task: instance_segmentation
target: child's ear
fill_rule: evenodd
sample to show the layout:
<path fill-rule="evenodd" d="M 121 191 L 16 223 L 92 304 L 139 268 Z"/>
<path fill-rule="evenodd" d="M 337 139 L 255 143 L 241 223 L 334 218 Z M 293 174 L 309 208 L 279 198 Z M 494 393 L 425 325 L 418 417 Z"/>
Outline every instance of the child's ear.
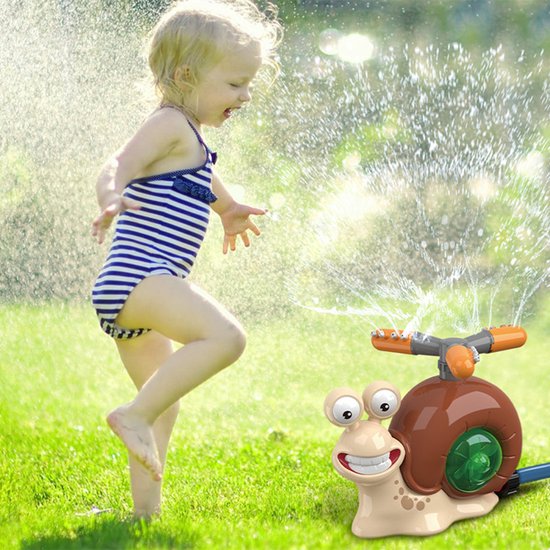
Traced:
<path fill-rule="evenodd" d="M 174 80 L 178 86 L 183 87 L 190 86 L 192 83 L 192 73 L 191 68 L 187 65 L 180 65 L 175 71 L 174 76 Z"/>

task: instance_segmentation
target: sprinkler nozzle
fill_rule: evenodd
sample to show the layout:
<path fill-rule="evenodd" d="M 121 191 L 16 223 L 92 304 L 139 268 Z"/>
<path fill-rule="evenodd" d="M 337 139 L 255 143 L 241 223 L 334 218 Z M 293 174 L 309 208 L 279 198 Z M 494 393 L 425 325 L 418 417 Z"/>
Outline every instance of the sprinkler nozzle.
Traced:
<path fill-rule="evenodd" d="M 371 333 L 371 341 L 374 347 L 379 350 L 392 352 L 409 354 L 413 353 L 411 349 L 411 335 L 405 336 L 402 331 L 386 329 L 380 329 Z M 389 337 L 385 335 L 389 333 Z"/>

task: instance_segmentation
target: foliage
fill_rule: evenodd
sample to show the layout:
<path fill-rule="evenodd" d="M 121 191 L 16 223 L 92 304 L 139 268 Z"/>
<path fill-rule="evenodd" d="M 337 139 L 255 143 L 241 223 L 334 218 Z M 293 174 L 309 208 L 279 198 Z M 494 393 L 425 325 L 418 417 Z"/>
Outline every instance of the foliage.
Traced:
<path fill-rule="evenodd" d="M 305 27 L 320 25 L 338 27 L 341 20 L 346 27 L 359 31 L 366 31 L 379 40 L 388 39 L 397 47 L 406 42 L 424 46 L 430 43 L 446 44 L 458 41 L 467 48 L 485 50 L 500 44 L 531 53 L 535 53 L 549 46 L 550 9 L 546 0 L 536 0 L 505 2 L 490 0 L 428 0 L 421 2 L 410 0 L 368 0 L 282 0 L 276 3 L 288 24 Z"/>

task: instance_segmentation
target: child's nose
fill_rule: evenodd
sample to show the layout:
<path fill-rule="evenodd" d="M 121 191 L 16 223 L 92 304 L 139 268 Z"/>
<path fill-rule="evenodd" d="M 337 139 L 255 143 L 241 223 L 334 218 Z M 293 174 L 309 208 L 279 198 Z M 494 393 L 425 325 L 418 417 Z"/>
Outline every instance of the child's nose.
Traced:
<path fill-rule="evenodd" d="M 251 100 L 251 90 L 248 88 L 244 88 L 241 92 L 239 98 L 241 102 L 247 102 Z"/>

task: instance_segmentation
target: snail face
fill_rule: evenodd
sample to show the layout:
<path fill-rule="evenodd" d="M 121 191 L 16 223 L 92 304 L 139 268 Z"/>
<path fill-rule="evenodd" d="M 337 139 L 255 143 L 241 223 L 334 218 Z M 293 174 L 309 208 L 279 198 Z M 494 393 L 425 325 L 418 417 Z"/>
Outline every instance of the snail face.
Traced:
<path fill-rule="evenodd" d="M 366 388 L 362 397 L 351 389 L 341 388 L 332 391 L 325 400 L 325 413 L 330 422 L 345 429 L 332 454 L 332 461 L 335 468 L 343 477 L 364 485 L 377 484 L 393 474 L 404 460 L 404 449 L 400 442 L 393 438 L 387 429 L 381 425 L 380 421 L 390 417 L 397 412 L 400 402 L 400 392 L 390 383 L 378 381 L 373 383 Z M 367 420 L 360 420 L 365 410 L 369 416 Z"/>

